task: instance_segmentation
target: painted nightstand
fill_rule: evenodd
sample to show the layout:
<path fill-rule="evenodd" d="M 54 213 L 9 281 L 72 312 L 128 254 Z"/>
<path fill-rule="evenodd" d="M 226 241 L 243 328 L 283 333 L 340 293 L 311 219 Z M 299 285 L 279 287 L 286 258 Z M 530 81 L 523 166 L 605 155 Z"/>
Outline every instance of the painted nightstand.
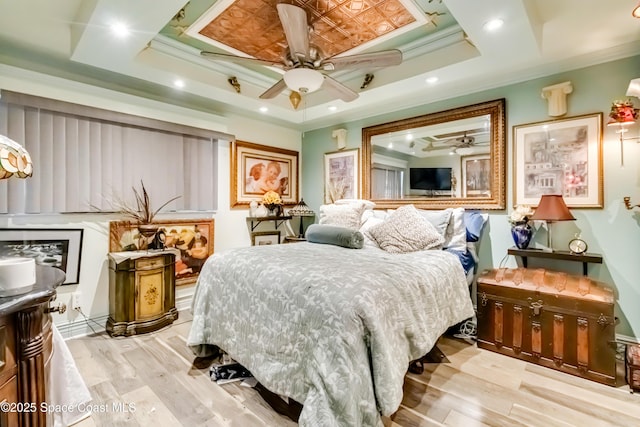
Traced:
<path fill-rule="evenodd" d="M 175 254 L 171 251 L 144 251 L 114 252 L 109 254 L 109 316 L 106 326 L 107 332 L 112 336 L 127 336 L 155 331 L 171 323 L 178 318 L 178 312 L 175 306 Z"/>

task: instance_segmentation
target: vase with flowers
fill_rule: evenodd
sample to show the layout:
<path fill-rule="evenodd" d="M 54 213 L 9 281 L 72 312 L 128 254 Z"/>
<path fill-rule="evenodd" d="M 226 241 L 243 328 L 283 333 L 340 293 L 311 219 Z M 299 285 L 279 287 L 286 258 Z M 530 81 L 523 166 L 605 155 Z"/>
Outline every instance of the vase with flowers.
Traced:
<path fill-rule="evenodd" d="M 277 192 L 273 191 L 267 191 L 263 196 L 262 200 L 263 204 L 269 211 L 269 216 L 278 216 L 280 215 L 283 202 L 280 196 Z"/>
<path fill-rule="evenodd" d="M 517 248 L 522 249 L 526 249 L 531 241 L 533 234 L 533 229 L 529 223 L 529 218 L 533 215 L 533 211 L 529 205 L 518 205 L 514 211 L 512 211 L 508 219 L 511 224 L 511 234 Z"/>

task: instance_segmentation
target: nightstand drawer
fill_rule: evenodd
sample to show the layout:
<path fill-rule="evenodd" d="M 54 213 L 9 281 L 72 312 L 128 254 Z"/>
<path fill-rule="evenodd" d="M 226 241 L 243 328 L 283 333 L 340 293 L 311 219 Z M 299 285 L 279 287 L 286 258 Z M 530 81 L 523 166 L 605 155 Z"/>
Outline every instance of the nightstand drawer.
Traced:
<path fill-rule="evenodd" d="M 137 259 L 135 262 L 136 270 L 146 270 L 150 269 L 163 268 L 165 265 L 165 257 L 161 256 L 155 257 L 149 257 Z"/>

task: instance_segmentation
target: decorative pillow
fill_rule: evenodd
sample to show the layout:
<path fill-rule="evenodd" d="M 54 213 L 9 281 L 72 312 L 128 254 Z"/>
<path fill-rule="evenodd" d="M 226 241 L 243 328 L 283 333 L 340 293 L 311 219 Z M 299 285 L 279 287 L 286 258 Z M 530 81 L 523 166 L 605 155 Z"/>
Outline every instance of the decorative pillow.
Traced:
<path fill-rule="evenodd" d="M 451 249 L 461 251 L 465 251 L 467 246 L 466 243 L 466 230 L 464 222 L 464 208 L 454 208 L 445 234 L 445 239 L 443 247 L 446 249 Z"/>
<path fill-rule="evenodd" d="M 375 208 L 375 203 L 371 201 L 364 199 L 340 199 L 333 202 L 337 205 L 345 205 L 343 204 L 353 205 L 360 206 L 358 205 L 364 204 L 366 210 L 371 210 Z"/>
<path fill-rule="evenodd" d="M 359 231 L 363 234 L 364 238 L 364 246 L 371 246 L 379 248 L 377 243 L 370 234 L 369 230 L 371 227 L 384 222 L 384 218 L 379 218 L 375 216 L 371 216 L 361 226 Z M 372 212 L 370 211 L 364 211 L 367 212 Z"/>
<path fill-rule="evenodd" d="M 354 205 L 349 204 L 341 205 L 329 204 L 329 205 L 320 205 L 320 213 L 319 224 L 328 225 L 333 225 L 347 228 L 357 230 L 360 228 L 362 214 L 364 210 L 364 204 Z"/>
<path fill-rule="evenodd" d="M 454 209 L 448 208 L 447 209 L 434 211 L 422 210 L 418 209 L 418 212 L 434 226 L 443 237 L 445 237 L 448 226 L 453 210 Z"/>
<path fill-rule="evenodd" d="M 395 253 L 405 253 L 434 248 L 442 245 L 444 239 L 438 232 L 433 225 L 419 214 L 413 205 L 406 205 L 396 210 L 390 214 L 387 220 L 379 224 L 370 227 L 368 231 L 380 248 L 388 252 Z"/>
<path fill-rule="evenodd" d="M 363 247 L 364 237 L 359 231 L 343 227 L 328 225 L 312 224 L 307 229 L 305 236 L 308 242 L 323 244 L 328 244 L 355 249 L 360 249 Z"/>
<path fill-rule="evenodd" d="M 464 220 L 466 231 L 466 238 L 467 242 L 478 242 L 484 226 L 488 218 L 488 214 L 484 213 L 484 214 L 477 210 L 466 210 L 464 213 Z"/>

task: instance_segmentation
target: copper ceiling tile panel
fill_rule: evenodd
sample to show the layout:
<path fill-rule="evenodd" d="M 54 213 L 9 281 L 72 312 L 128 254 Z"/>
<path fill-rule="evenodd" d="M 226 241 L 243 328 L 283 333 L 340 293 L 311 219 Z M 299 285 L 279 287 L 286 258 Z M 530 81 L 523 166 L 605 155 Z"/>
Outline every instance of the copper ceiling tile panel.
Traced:
<path fill-rule="evenodd" d="M 289 0 L 288 3 L 302 7 L 306 10 L 309 23 L 312 27 L 311 43 L 317 45 L 327 57 L 339 54 L 371 41 L 382 35 L 415 21 L 415 19 L 398 0 Z M 276 6 L 281 0 L 237 0 L 208 24 L 200 30 L 200 34 L 218 42 L 257 58 L 278 61 L 283 57 L 287 43 L 279 18 Z"/>

